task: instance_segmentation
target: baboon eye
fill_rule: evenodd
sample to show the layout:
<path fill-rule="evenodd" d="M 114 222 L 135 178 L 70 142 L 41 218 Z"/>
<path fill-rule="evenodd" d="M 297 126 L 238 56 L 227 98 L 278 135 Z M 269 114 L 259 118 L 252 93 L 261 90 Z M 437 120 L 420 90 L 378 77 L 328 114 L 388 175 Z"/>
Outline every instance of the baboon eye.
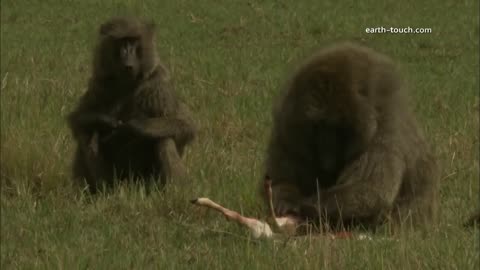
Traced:
<path fill-rule="evenodd" d="M 121 57 L 125 57 L 127 55 L 128 51 L 126 46 L 124 45 L 119 45 L 119 48 L 118 46 L 119 53 Z"/>

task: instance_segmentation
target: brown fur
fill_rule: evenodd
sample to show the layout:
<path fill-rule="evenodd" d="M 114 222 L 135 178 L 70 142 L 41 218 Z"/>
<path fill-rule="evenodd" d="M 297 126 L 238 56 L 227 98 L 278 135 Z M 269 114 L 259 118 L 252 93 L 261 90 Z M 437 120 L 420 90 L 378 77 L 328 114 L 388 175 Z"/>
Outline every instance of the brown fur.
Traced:
<path fill-rule="evenodd" d="M 480 209 L 476 211 L 469 217 L 469 219 L 465 222 L 464 226 L 468 227 L 472 227 L 475 226 L 480 227 Z"/>
<path fill-rule="evenodd" d="M 395 223 L 429 224 L 436 220 L 439 178 L 437 164 L 412 113 L 408 107 L 407 94 L 398 75 L 396 68 L 390 59 L 370 49 L 352 44 L 340 44 L 320 51 L 303 63 L 290 79 L 273 113 L 274 124 L 266 156 L 266 173 L 272 180 L 274 207 L 277 215 L 294 214 L 307 219 L 322 220 L 322 224 L 345 226 L 356 224 L 373 227 L 391 218 Z"/>
<path fill-rule="evenodd" d="M 134 18 L 113 18 L 101 25 L 99 32 L 99 41 L 94 55 L 93 72 L 87 92 L 81 98 L 78 107 L 68 116 L 68 122 L 78 146 L 73 163 L 73 177 L 81 182 L 86 181 L 91 191 L 96 192 L 101 185 L 112 186 L 115 178 L 121 179 L 130 178 L 146 180 L 152 178 L 159 181 L 163 185 L 170 178 L 176 175 L 180 177 L 185 173 L 181 159 L 185 146 L 193 140 L 196 130 L 187 106 L 178 99 L 170 82 L 166 70 L 159 62 L 155 50 L 154 25 Z"/>

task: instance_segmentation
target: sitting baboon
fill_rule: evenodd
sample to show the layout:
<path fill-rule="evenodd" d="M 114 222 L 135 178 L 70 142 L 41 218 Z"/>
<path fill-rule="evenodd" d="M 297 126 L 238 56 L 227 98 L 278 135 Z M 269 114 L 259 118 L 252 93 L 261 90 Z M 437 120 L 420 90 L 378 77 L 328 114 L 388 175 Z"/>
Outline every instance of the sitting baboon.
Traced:
<path fill-rule="evenodd" d="M 78 106 L 68 117 L 69 126 L 77 143 L 77 147 L 73 163 L 73 174 L 75 179 L 87 183 L 93 194 L 102 186 L 111 187 L 114 179 L 158 180 L 162 187 L 169 178 L 184 175 L 184 166 L 181 159 L 184 149 L 195 137 L 196 129 L 187 106 L 178 99 L 170 82 L 167 71 L 160 63 L 155 49 L 154 24 L 134 18 L 112 18 L 100 26 L 98 42 L 93 59 L 93 72 L 87 91 L 81 98 Z"/>
<path fill-rule="evenodd" d="M 277 215 L 293 214 L 331 227 L 357 225 L 374 228 L 385 221 L 392 220 L 397 223 L 430 224 L 436 219 L 439 177 L 437 164 L 408 105 L 407 94 L 395 66 L 389 58 L 368 48 L 349 43 L 345 43 L 321 50 L 310 58 L 294 72 L 274 109 L 271 135 L 266 155 L 266 175 L 272 179 L 274 208 Z"/>

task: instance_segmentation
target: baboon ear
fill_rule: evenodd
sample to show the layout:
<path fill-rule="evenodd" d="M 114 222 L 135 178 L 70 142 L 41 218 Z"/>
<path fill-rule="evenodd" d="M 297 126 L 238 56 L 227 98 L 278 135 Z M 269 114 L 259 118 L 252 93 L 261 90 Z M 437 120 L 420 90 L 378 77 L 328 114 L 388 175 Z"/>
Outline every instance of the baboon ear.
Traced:
<path fill-rule="evenodd" d="M 155 22 L 151 21 L 149 21 L 145 23 L 145 28 L 148 34 L 153 35 L 154 31 L 155 33 L 156 26 Z"/>
<path fill-rule="evenodd" d="M 103 36 L 107 36 L 107 35 L 111 34 L 114 28 L 114 24 L 110 22 L 108 22 L 103 24 L 102 24 L 99 29 L 99 34 Z"/>

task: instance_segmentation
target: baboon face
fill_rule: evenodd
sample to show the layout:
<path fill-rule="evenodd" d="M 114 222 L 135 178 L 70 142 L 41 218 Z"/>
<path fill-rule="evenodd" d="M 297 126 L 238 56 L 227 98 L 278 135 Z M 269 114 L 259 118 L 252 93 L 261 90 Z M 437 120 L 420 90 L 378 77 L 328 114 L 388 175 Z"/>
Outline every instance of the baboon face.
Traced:
<path fill-rule="evenodd" d="M 155 67 L 156 61 L 156 56 L 154 48 L 154 23 L 146 23 L 135 19 L 127 18 L 115 18 L 103 24 L 100 28 L 100 42 L 97 54 L 98 68 L 103 72 L 108 74 L 113 77 L 127 80 L 137 80 L 143 75 L 147 74 Z"/>
<path fill-rule="evenodd" d="M 116 43 L 116 47 L 113 52 L 117 56 L 116 59 L 117 63 L 116 64 L 118 75 L 123 76 L 130 78 L 137 78 L 139 74 L 142 55 L 142 50 L 141 45 L 139 40 L 135 38 L 125 38 L 119 39 Z"/>
<path fill-rule="evenodd" d="M 310 69 L 297 76 L 292 85 L 296 91 L 291 94 L 290 101 L 295 100 L 293 107 L 296 122 L 302 122 L 315 127 L 315 137 L 321 145 L 319 146 L 326 157 L 336 157 L 332 158 L 323 158 L 322 161 L 331 161 L 332 164 L 322 164 L 326 168 L 330 168 L 340 161 L 336 159 L 349 160 L 367 147 L 377 130 L 378 126 L 378 114 L 373 96 L 369 93 L 373 91 L 367 84 L 366 74 L 350 74 L 344 75 L 340 72 L 318 69 Z M 336 153 L 342 150 L 345 156 L 340 156 Z"/>

